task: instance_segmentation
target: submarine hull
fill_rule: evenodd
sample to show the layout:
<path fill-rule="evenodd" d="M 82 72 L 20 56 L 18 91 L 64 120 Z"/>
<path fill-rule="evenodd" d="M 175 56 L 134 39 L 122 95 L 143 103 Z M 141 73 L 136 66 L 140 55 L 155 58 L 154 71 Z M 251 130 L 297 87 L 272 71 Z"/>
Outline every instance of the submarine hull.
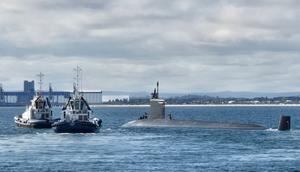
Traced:
<path fill-rule="evenodd" d="M 156 119 L 142 119 L 140 120 L 135 120 L 127 123 L 122 126 L 126 128 L 137 127 L 179 127 L 192 128 L 192 127 L 196 128 L 217 129 L 235 129 L 254 130 L 262 130 L 267 129 L 264 127 L 259 125 L 253 124 L 249 124 L 229 123 L 220 123 L 216 122 L 200 121 L 180 120 L 176 120 Z"/>

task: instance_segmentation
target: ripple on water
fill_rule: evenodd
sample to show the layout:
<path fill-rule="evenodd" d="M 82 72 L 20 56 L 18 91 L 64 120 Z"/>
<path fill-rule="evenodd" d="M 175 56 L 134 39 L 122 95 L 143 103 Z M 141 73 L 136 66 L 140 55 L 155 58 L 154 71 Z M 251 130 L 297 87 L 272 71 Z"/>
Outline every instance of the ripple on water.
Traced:
<path fill-rule="evenodd" d="M 282 132 L 275 129 L 268 129 L 264 131 L 230 130 L 220 130 L 176 128 L 169 129 L 159 128 L 130 129 L 120 128 L 122 124 L 138 117 L 138 114 L 142 114 L 146 109 L 134 109 L 128 108 L 113 108 L 95 109 L 96 114 L 105 114 L 101 117 L 104 124 L 99 133 L 87 134 L 58 134 L 51 130 L 41 130 L 17 128 L 13 123 L 12 116 L 0 107 L 0 121 L 10 125 L 0 127 L 0 166 L 2 171 L 294 171 L 300 168 L 300 130 L 297 129 L 299 117 L 295 115 L 292 117 L 295 128 L 288 132 Z M 226 107 L 174 108 L 170 107 L 168 111 L 178 118 L 191 119 L 205 119 L 215 121 L 216 117 L 221 121 L 236 121 L 256 122 L 270 128 L 276 128 L 280 113 L 293 114 L 300 112 L 300 107 L 271 108 L 263 107 L 258 108 L 254 107 Z"/>

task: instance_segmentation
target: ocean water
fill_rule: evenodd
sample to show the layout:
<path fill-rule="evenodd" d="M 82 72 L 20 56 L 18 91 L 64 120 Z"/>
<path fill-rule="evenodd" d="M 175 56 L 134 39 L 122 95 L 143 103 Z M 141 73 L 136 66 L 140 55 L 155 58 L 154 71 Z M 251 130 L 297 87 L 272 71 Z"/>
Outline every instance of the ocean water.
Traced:
<path fill-rule="evenodd" d="M 119 127 L 124 123 L 134 120 L 148 111 L 148 107 L 108 107 L 94 108 L 95 115 L 103 120 L 103 126 L 98 134 L 55 134 L 52 129 L 29 129 L 16 127 L 13 121 L 13 117 L 23 112 L 25 107 L 11 108 L 0 108 L 0 171 L 36 171 L 40 172 L 47 171 L 165 171 L 292 171 L 300 171 L 300 107 L 167 107 L 167 113 L 171 113 L 176 119 L 194 119 L 225 122 L 258 123 L 270 129 L 260 131 L 236 130 L 221 130 L 189 128 L 143 128 L 127 129 Z M 292 131 L 282 132 L 271 128 L 277 128 L 279 115 L 292 115 Z M 55 116 L 60 116 L 60 109 L 55 108 Z"/>

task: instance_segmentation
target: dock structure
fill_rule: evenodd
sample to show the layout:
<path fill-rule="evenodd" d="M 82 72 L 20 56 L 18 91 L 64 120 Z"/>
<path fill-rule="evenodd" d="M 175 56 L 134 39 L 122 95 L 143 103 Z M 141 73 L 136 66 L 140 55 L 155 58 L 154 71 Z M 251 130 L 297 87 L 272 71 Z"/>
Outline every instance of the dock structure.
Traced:
<path fill-rule="evenodd" d="M 23 106 L 27 105 L 34 96 L 35 94 L 35 90 L 34 81 L 24 81 L 24 90 L 22 91 L 5 91 L 1 83 L 0 86 L 0 106 Z M 51 84 L 49 84 L 49 90 L 47 91 L 42 91 L 40 92 L 44 95 L 42 96 L 48 97 L 51 102 L 52 105 L 56 106 L 60 106 L 64 104 L 72 95 L 73 93 L 70 91 L 53 91 Z M 95 105 L 102 104 L 102 91 L 84 91 L 80 92 L 91 105 Z"/>

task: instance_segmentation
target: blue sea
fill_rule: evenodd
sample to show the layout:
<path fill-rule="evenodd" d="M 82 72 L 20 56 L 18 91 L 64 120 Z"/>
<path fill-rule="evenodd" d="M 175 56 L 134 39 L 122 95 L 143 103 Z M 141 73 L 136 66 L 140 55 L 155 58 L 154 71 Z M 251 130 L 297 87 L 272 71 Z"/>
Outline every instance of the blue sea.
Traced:
<path fill-rule="evenodd" d="M 127 122 L 136 119 L 148 111 L 148 107 L 99 107 L 93 109 L 96 117 L 103 119 L 103 126 L 98 134 L 57 134 L 51 129 L 32 129 L 16 127 L 12 118 L 24 111 L 25 107 L 10 107 L 8 108 L 0 108 L 0 171 L 35 171 L 39 172 L 50 171 L 67 171 L 71 172 L 78 171 L 82 172 L 87 171 L 177 171 L 283 171 L 300 171 L 300 107 L 167 107 L 167 113 L 173 114 L 173 118 L 215 121 L 224 122 L 257 123 L 268 128 L 262 131 L 257 131 L 222 129 L 170 128 L 141 128 L 127 129 L 119 127 Z M 271 128 L 277 128 L 280 115 L 290 115 L 292 119 L 292 130 L 285 132 L 279 131 Z M 60 108 L 54 108 L 55 116 L 60 117 Z"/>

